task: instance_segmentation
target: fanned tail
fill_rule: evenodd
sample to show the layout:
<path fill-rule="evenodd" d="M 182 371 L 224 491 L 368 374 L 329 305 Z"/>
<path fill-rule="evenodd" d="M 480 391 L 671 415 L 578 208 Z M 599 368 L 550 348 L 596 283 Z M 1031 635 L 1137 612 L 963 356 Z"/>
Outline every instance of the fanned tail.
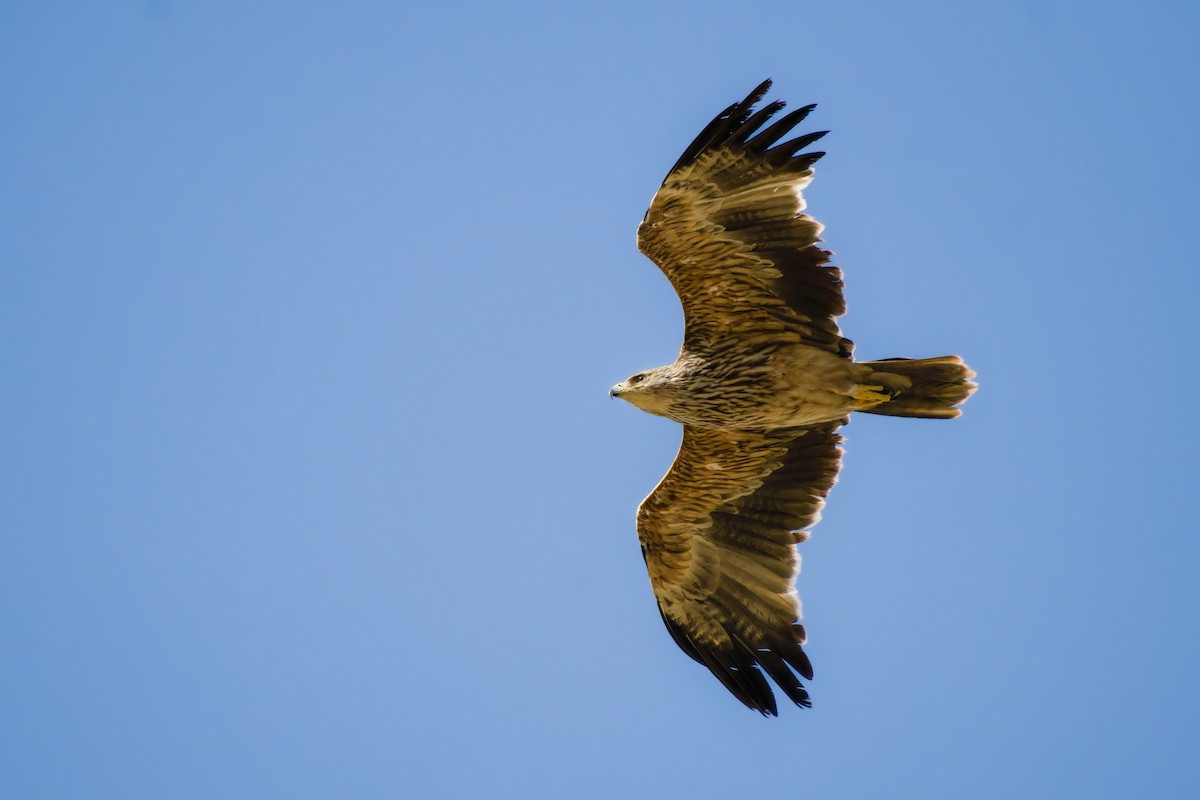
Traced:
<path fill-rule="evenodd" d="M 978 386 L 972 380 L 976 375 L 958 355 L 922 359 L 890 359 L 861 363 L 874 371 L 870 380 L 884 386 L 891 399 L 875 407 L 862 409 L 866 413 L 896 416 L 926 418 L 955 418 L 961 415 L 959 405 L 967 400 Z"/>

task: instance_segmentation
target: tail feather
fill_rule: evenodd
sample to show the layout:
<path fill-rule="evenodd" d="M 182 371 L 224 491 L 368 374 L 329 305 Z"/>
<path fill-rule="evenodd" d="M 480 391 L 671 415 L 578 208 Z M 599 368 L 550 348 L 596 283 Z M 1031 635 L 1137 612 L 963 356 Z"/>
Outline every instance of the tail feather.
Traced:
<path fill-rule="evenodd" d="M 873 414 L 925 418 L 954 418 L 962 414 L 958 406 L 969 398 L 978 386 L 972 380 L 976 375 L 958 355 L 923 359 L 891 359 L 862 363 L 874 370 L 870 380 L 883 385 L 893 397 L 889 401 L 863 411 Z"/>

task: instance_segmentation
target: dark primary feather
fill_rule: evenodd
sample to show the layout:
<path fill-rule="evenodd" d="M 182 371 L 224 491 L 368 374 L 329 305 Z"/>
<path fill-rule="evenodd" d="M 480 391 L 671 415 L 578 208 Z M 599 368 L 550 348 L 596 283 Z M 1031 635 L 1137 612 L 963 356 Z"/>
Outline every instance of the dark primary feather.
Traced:
<path fill-rule="evenodd" d="M 773 145 L 799 123 L 805 119 L 812 110 L 816 108 L 816 104 L 810 104 L 789 113 L 775 122 L 748 142 L 747 146 L 752 149 L 759 150 L 765 150 Z M 783 108 L 783 102 L 779 101 L 779 109 Z M 817 138 L 825 134 L 821 133 Z"/>

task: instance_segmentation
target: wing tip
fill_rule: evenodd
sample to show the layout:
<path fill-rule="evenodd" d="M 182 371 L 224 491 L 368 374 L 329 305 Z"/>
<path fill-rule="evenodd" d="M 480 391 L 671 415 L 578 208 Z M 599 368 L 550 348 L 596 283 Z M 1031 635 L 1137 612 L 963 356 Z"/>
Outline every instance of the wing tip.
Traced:
<path fill-rule="evenodd" d="M 751 92 L 746 97 L 741 104 L 744 106 L 750 106 L 760 101 L 773 86 L 773 79 L 769 77 L 764 80 Z"/>
<path fill-rule="evenodd" d="M 798 621 L 791 626 L 790 637 L 781 634 L 771 641 L 754 647 L 735 633 L 729 632 L 729 641 L 723 645 L 708 645 L 693 638 L 683 626 L 659 606 L 660 614 L 673 640 L 692 659 L 706 667 L 733 696 L 749 709 L 757 711 L 765 717 L 778 717 L 778 705 L 767 676 L 799 708 L 811 708 L 810 695 L 796 674 L 808 680 L 813 680 L 812 666 L 801 646 L 805 640 L 803 627 Z"/>
<path fill-rule="evenodd" d="M 668 173 L 666 180 L 679 169 L 696 161 L 704 152 L 732 144 L 763 153 L 771 153 L 771 149 L 816 107 L 815 103 L 804 106 L 783 117 L 748 141 L 749 137 L 786 105 L 782 100 L 774 101 L 756 113 L 754 108 L 773 86 L 773 79 L 767 78 L 757 86 L 741 101 L 728 106 L 712 119 L 686 149 Z M 773 148 L 780 166 L 800 171 L 809 167 L 825 153 L 794 155 L 799 150 L 829 132 L 824 131 L 788 141 Z"/>

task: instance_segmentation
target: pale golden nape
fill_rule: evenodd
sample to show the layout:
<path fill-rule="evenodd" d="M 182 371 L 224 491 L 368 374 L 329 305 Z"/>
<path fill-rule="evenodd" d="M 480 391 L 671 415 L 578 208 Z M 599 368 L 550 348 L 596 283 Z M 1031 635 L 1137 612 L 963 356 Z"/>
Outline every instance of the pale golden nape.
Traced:
<path fill-rule="evenodd" d="M 683 444 L 668 474 L 639 507 L 636 526 L 659 610 L 672 638 L 692 658 L 705 666 L 744 704 L 768 716 L 778 713 L 768 677 L 796 704 L 807 707 L 811 700 L 800 678 L 812 679 L 794 583 L 800 566 L 795 548 L 815 522 L 841 467 L 840 428 L 854 411 L 908 417 L 951 418 L 975 389 L 974 374 L 958 356 L 853 362 L 853 343 L 842 335 L 836 320 L 845 310 L 842 275 L 818 245 L 822 225 L 803 213 L 802 193 L 822 152 L 801 152 L 825 132 L 786 139 L 813 105 L 774 118 L 785 105 L 778 100 L 754 110 L 770 86 L 769 80 L 717 116 L 684 152 L 657 192 L 638 231 L 639 248 L 664 272 L 682 301 L 686 321 L 683 347 L 676 363 L 638 373 L 612 387 L 609 395 L 684 424 Z"/>

